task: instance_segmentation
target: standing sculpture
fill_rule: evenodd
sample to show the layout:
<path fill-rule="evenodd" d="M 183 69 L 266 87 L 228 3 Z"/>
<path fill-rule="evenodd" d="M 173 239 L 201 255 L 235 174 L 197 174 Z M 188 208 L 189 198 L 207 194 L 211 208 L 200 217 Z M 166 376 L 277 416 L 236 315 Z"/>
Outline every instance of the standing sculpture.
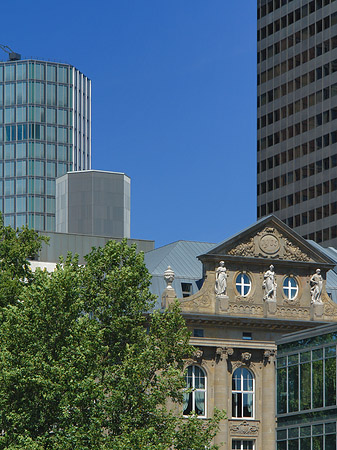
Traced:
<path fill-rule="evenodd" d="M 323 283 L 323 279 L 320 273 L 321 273 L 320 269 L 317 269 L 315 274 L 311 277 L 310 281 L 311 293 L 311 303 L 322 303 L 322 297 L 321 299 L 322 293 Z"/>
<path fill-rule="evenodd" d="M 271 300 L 276 301 L 276 291 L 277 285 L 275 279 L 274 265 L 270 265 L 270 268 L 264 274 L 264 280 L 262 286 L 265 291 L 265 294 L 263 298 L 265 300 Z"/>
<path fill-rule="evenodd" d="M 215 292 L 218 295 L 226 295 L 227 287 L 227 277 L 228 277 L 226 268 L 224 266 L 224 261 L 220 261 L 219 266 L 216 270 Z"/>

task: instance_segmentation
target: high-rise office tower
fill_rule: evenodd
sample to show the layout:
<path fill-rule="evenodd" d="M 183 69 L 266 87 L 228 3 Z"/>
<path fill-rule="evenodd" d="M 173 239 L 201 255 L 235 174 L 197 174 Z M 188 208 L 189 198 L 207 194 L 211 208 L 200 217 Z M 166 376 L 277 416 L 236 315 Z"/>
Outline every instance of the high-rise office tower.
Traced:
<path fill-rule="evenodd" d="M 13 54 L 15 59 L 0 63 L 0 207 L 6 224 L 19 227 L 26 224 L 38 230 L 55 231 L 55 210 L 56 178 L 72 170 L 91 170 L 91 81 L 71 65 L 37 60 L 19 60 L 19 55 Z"/>
<path fill-rule="evenodd" d="M 257 0 L 258 24 L 258 60 L 257 189 L 257 212 L 258 218 L 273 213 L 306 238 L 321 242 L 324 246 L 337 245 L 337 0 Z"/>

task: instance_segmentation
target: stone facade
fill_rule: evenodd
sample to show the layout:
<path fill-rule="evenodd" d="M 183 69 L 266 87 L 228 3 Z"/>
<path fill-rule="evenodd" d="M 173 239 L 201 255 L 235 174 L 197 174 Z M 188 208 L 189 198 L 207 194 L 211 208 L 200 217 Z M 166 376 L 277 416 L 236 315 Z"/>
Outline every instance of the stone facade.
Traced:
<path fill-rule="evenodd" d="M 337 321 L 337 306 L 328 296 L 325 289 L 326 274 L 334 265 L 330 259 L 295 233 L 276 217 L 270 216 L 200 256 L 204 269 L 204 283 L 199 292 L 181 301 L 182 311 L 192 335 L 191 342 L 198 349 L 193 360 L 186 363 L 202 369 L 206 379 L 205 417 L 211 416 L 215 407 L 226 410 L 228 418 L 221 423 L 221 428 L 215 441 L 224 450 L 232 449 L 233 440 L 237 446 L 246 441 L 253 445 L 254 450 L 275 450 L 276 407 L 275 402 L 275 371 L 276 339 L 286 333 L 302 330 L 326 323 Z M 311 293 L 311 278 L 319 268 L 323 279 L 323 288 L 320 301 L 313 303 Z M 220 261 L 226 269 L 226 288 L 222 294 L 217 294 L 215 287 Z M 162 308 L 166 307 L 176 297 L 173 289 L 163 291 Z M 266 297 L 266 280 L 269 275 L 275 287 L 275 296 Z M 251 387 L 246 391 L 240 384 L 247 374 L 252 378 Z M 247 407 L 244 398 L 249 399 Z"/>

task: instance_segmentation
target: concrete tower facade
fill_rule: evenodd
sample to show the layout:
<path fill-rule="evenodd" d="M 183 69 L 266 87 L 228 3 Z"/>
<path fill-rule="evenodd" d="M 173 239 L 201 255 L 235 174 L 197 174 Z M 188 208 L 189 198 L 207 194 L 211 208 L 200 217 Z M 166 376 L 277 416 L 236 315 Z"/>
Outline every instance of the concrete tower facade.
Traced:
<path fill-rule="evenodd" d="M 257 218 L 273 213 L 304 237 L 320 243 L 325 246 L 337 245 L 337 2 L 333 0 L 258 0 L 258 49 L 258 69 L 257 180 Z"/>

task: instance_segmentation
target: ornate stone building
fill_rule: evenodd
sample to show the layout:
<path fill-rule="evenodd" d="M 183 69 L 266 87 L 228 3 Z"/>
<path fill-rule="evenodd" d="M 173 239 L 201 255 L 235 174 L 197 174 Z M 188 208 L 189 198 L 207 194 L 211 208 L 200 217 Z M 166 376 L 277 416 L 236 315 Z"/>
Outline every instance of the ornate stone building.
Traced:
<path fill-rule="evenodd" d="M 276 374 L 275 370 L 276 342 L 283 334 L 302 330 L 337 321 L 337 305 L 331 299 L 326 290 L 326 275 L 336 264 L 320 247 L 309 243 L 274 216 L 268 216 L 237 235 L 213 247 L 198 257 L 202 263 L 204 281 L 200 290 L 193 294 L 180 299 L 182 311 L 192 335 L 191 342 L 197 349 L 193 360 L 187 361 L 187 385 L 194 390 L 186 394 L 183 406 L 184 415 L 194 411 L 203 419 L 212 416 L 215 407 L 226 410 L 228 418 L 221 423 L 221 428 L 216 440 L 223 450 L 236 449 L 275 450 L 276 410 Z M 160 307 L 165 308 L 176 298 L 173 280 L 176 260 L 172 259 L 169 270 L 166 274 L 167 287 L 162 294 Z"/>

